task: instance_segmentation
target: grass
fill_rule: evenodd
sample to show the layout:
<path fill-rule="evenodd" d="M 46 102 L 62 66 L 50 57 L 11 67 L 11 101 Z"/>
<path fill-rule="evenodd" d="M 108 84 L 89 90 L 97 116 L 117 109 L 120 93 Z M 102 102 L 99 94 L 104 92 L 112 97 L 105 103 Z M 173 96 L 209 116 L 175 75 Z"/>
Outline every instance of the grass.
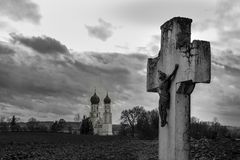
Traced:
<path fill-rule="evenodd" d="M 158 160 L 158 141 L 130 139 L 117 136 L 92 136 L 76 135 L 60 133 L 41 133 L 19 132 L 11 132 L 7 133 L 0 133 L 0 160 L 18 159 L 19 160 L 86 160 Z M 199 140 L 191 139 L 191 160 L 211 160 L 215 159 L 222 160 L 240 160 L 240 141 L 223 138 L 218 140 L 202 139 Z"/>
<path fill-rule="evenodd" d="M 1 160 L 12 159 L 22 159 L 26 160 L 28 159 L 45 160 L 49 159 L 70 160 L 98 160 L 102 159 L 107 160 L 129 160 L 146 159 L 157 160 L 158 150 L 157 152 L 158 145 L 157 141 L 137 140 L 132 140 L 116 136 L 93 136 L 77 135 L 58 133 L 40 133 L 18 132 L 13 133 L 0 133 L 0 154 Z"/>

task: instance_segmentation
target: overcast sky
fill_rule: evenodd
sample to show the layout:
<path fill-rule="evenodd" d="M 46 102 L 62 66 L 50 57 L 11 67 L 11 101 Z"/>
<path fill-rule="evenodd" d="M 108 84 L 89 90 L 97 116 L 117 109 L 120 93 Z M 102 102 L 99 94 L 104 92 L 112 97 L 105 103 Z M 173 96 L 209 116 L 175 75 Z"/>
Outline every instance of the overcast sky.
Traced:
<path fill-rule="evenodd" d="M 90 98 L 96 88 L 101 100 L 105 97 L 107 90 L 112 101 L 113 122 L 118 124 L 121 111 L 139 105 L 143 106 L 148 110 L 156 108 L 158 104 L 158 94 L 146 93 L 146 58 L 157 56 L 160 44 L 160 25 L 169 19 L 176 16 L 188 17 L 193 19 L 192 28 L 192 39 L 206 40 L 211 42 L 212 60 L 212 79 L 211 84 L 197 84 L 192 95 L 192 104 L 191 109 L 192 115 L 204 120 L 211 121 L 215 116 L 222 124 L 239 126 L 240 116 L 240 24 L 240 0 L 181 0 L 123 0 L 119 1 L 107 0 L 40 0 L 0 0 L 0 115 L 10 116 L 15 115 L 23 121 L 27 121 L 30 117 L 35 117 L 39 120 L 56 120 L 62 118 L 68 121 L 72 121 L 75 113 L 89 115 Z"/>

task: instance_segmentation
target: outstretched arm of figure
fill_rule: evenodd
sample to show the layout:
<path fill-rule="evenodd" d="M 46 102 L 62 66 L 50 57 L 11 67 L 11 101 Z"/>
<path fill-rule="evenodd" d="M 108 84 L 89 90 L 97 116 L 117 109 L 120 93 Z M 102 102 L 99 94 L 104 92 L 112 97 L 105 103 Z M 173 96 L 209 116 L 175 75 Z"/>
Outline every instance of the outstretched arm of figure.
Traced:
<path fill-rule="evenodd" d="M 173 76 L 175 76 L 179 66 L 177 63 L 175 66 L 175 69 L 174 70 L 166 80 L 167 81 L 171 80 Z"/>

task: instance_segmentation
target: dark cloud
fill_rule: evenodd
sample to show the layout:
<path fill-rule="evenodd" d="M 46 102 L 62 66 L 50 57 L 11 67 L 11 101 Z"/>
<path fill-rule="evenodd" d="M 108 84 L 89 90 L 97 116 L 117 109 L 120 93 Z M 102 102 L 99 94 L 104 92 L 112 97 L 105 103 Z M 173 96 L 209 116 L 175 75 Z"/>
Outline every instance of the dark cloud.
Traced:
<path fill-rule="evenodd" d="M 60 115 L 69 116 L 78 111 L 88 114 L 88 109 L 83 106 L 88 106 L 90 102 L 89 101 L 93 88 L 97 86 L 97 91 L 102 100 L 105 96 L 107 90 L 111 96 L 114 105 L 113 114 L 115 114 L 114 121 L 118 121 L 121 110 L 129 106 L 137 105 L 142 102 L 136 102 L 135 93 L 138 92 L 138 96 L 144 101 L 144 97 L 150 97 L 145 95 L 145 77 L 142 73 L 146 65 L 146 55 L 134 54 L 125 55 L 120 53 L 102 53 L 92 52 L 78 53 L 79 57 L 72 58 L 70 53 L 64 56 L 68 58 L 58 59 L 58 56 L 45 56 L 45 54 L 28 54 L 29 51 L 19 43 L 15 54 L 8 54 L 4 57 L 0 57 L 0 103 L 9 104 L 10 107 L 7 107 L 6 113 L 16 110 L 26 115 L 31 115 L 31 113 L 50 113 L 54 115 Z M 14 45 L 8 45 L 14 47 Z"/>
<path fill-rule="evenodd" d="M 232 50 L 226 49 L 228 50 L 224 50 L 222 51 L 217 55 L 213 55 L 212 62 L 217 65 L 223 67 L 227 74 L 231 74 L 230 75 L 235 77 L 236 76 L 240 77 L 240 55 L 234 54 Z"/>
<path fill-rule="evenodd" d="M 231 74 L 229 75 L 236 77 L 234 76 L 240 77 L 240 68 L 238 68 L 232 67 L 222 63 L 218 62 L 214 60 L 213 59 L 212 63 L 221 67 L 223 67 L 227 74 Z"/>
<path fill-rule="evenodd" d="M 12 42 L 16 43 L 17 42 L 18 42 L 37 51 L 37 52 L 45 54 L 63 53 L 67 53 L 69 52 L 66 46 L 62 44 L 58 41 L 57 40 L 50 37 L 45 36 L 39 37 L 25 37 L 21 35 L 16 35 L 18 34 L 11 33 L 10 35 L 12 38 Z"/>
<path fill-rule="evenodd" d="M 225 70 L 230 73 L 234 76 L 236 76 L 240 77 L 240 68 L 236 68 L 228 66 L 225 66 Z"/>
<path fill-rule="evenodd" d="M 13 49 L 10 47 L 6 45 L 0 43 L 0 54 L 11 54 L 15 53 L 14 49 Z"/>
<path fill-rule="evenodd" d="M 0 15 L 9 17 L 11 19 L 15 21 L 21 21 L 26 20 L 31 22 L 37 24 L 40 22 L 41 17 L 38 6 L 30 0 L 0 0 Z"/>
<path fill-rule="evenodd" d="M 85 25 L 85 26 L 87 30 L 89 35 L 96 38 L 101 40 L 104 41 L 105 41 L 113 35 L 113 32 L 114 28 L 112 24 L 108 22 L 107 22 L 100 18 L 99 21 L 98 19 L 99 25 L 95 26 L 93 26 Z"/>
<path fill-rule="evenodd" d="M 240 40 L 240 29 L 234 29 L 230 31 L 223 31 L 222 36 L 221 34 L 222 39 L 227 41 L 227 39 L 228 41 L 230 37 L 232 40 L 235 39 Z"/>
<path fill-rule="evenodd" d="M 126 55 L 119 53 L 108 53 L 106 54 L 102 53 L 90 52 L 86 52 L 91 58 L 93 61 L 97 61 L 98 63 L 105 64 L 106 67 L 113 66 L 118 67 L 122 66 L 121 67 L 131 71 L 137 70 L 141 70 L 145 68 L 146 60 L 147 60 L 147 56 L 143 54 L 138 54 L 134 53 Z"/>
<path fill-rule="evenodd" d="M 114 74 L 124 75 L 128 75 L 129 73 L 129 71 L 125 68 L 121 67 L 111 68 L 95 66 L 87 65 L 79 62 L 75 62 L 77 63 L 74 63 L 74 65 L 78 70 L 89 73 L 97 75 L 99 74 L 103 74 L 110 75 L 114 76 Z M 104 62 L 104 60 L 102 59 L 99 61 Z"/>
<path fill-rule="evenodd" d="M 51 113 L 51 114 L 60 115 L 66 115 L 73 114 L 73 112 L 75 108 L 69 103 L 68 102 L 69 100 L 63 97 L 64 98 L 52 98 L 51 101 L 45 98 L 41 99 L 37 98 L 36 100 L 36 96 L 29 95 L 23 94 L 22 95 L 7 91 L 4 94 L 4 90 L 0 93 L 1 97 L 0 99 L 1 103 L 0 106 L 4 106 L 5 108 L 6 109 L 2 112 L 14 114 L 18 113 L 22 114 L 22 117 L 27 117 L 26 113 L 29 112 L 45 114 L 45 115 Z M 11 96 L 10 97 L 6 95 L 6 93 L 11 94 Z M 15 113 L 10 113 L 13 112 Z"/>
<path fill-rule="evenodd" d="M 228 94 L 224 94 L 223 96 L 222 94 L 221 100 L 220 98 L 218 104 L 222 106 L 228 107 L 228 111 L 230 107 L 231 108 L 235 107 L 237 110 L 238 108 L 240 113 L 240 95 L 235 94 L 237 95 L 231 94 L 232 95 Z"/>
<path fill-rule="evenodd" d="M 97 88 L 97 93 L 101 100 L 106 96 L 106 90 L 109 94 L 112 99 L 113 122 L 115 123 L 119 121 L 120 114 L 123 109 L 130 108 L 137 105 L 142 105 L 149 109 L 157 108 L 158 94 L 146 93 L 146 75 L 147 55 L 134 53 L 133 54 L 88 52 L 64 54 L 64 58 L 60 59 L 54 54 L 40 54 L 34 53 L 29 54 L 29 50 L 24 47 L 20 47 L 24 44 L 19 40 L 17 44 L 3 44 L 9 48 L 15 50 L 16 54 L 8 54 L 0 55 L 0 107 L 4 107 L 4 113 L 19 112 L 23 115 L 47 115 L 47 119 L 51 119 L 48 117 L 54 117 L 59 118 L 58 114 L 68 118 L 77 112 L 88 114 L 89 99 L 93 93 L 94 86 Z M 217 117 L 225 124 L 234 124 L 239 117 L 233 118 L 238 111 L 237 106 L 239 102 L 235 99 L 240 92 L 240 88 L 239 63 L 240 57 L 231 50 L 225 50 L 212 56 L 213 63 L 212 68 L 212 83 L 202 85 L 198 84 L 193 94 L 193 108 L 198 109 L 198 113 L 202 113 L 203 117 L 209 114 L 209 117 Z M 153 36 L 152 41 L 159 41 L 159 36 Z"/>
<path fill-rule="evenodd" d="M 235 90 L 235 92 L 231 92 L 227 91 L 223 92 L 219 98 L 217 103 L 218 107 L 218 108 L 216 111 L 217 114 L 219 114 L 219 117 L 225 121 L 229 123 L 231 123 L 237 126 L 239 126 L 238 121 L 239 123 L 240 107 L 240 98 L 239 93 L 240 89 L 238 84 L 238 88 L 234 88 L 236 87 L 235 85 L 237 84 L 234 84 L 228 89 Z M 228 86 L 225 87 L 228 88 Z M 225 90 L 227 90 L 226 88 Z"/>
<path fill-rule="evenodd" d="M 21 93 L 33 95 L 58 96 L 67 97 L 71 97 L 71 96 L 76 94 L 77 92 L 80 96 L 81 91 L 82 91 L 80 87 L 75 86 L 70 80 L 67 80 L 68 77 L 64 74 L 63 75 L 60 71 L 56 70 L 56 73 L 51 73 L 51 71 L 42 70 L 41 68 L 37 68 L 34 66 L 29 66 L 23 65 L 19 66 L 15 64 L 4 64 L 3 61 L 0 65 L 1 66 L 0 71 L 1 75 L 0 76 L 0 87 L 4 89 L 13 90 L 16 92 Z M 49 69 L 53 69 L 58 67 L 57 65 L 55 66 L 48 65 Z M 69 68 L 67 68 L 63 71 L 67 72 Z M 42 65 L 44 64 L 39 64 Z"/>
<path fill-rule="evenodd" d="M 221 123 L 225 125 L 233 125 L 238 126 L 240 110 L 239 106 L 240 106 L 239 96 L 240 90 L 240 83 L 239 85 L 240 77 L 240 63 L 239 65 L 240 56 L 235 53 L 231 50 L 223 50 L 213 54 L 212 57 L 211 80 L 211 84 L 198 84 L 195 89 L 192 95 L 192 107 L 193 115 L 201 118 L 202 119 L 212 120 L 213 117 L 218 117 Z"/>

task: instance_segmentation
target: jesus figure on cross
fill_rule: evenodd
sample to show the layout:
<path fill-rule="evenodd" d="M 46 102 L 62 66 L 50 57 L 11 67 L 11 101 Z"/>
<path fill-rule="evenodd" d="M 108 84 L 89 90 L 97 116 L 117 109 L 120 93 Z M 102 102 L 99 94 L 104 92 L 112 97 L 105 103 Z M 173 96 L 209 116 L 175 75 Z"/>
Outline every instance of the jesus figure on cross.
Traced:
<path fill-rule="evenodd" d="M 167 109 L 169 109 L 170 105 L 170 95 L 169 91 L 171 86 L 171 83 L 175 76 L 178 68 L 178 64 L 176 64 L 175 67 L 174 71 L 167 77 L 167 75 L 161 71 L 160 70 L 158 71 L 159 75 L 159 80 L 163 82 L 161 83 L 160 84 L 158 89 L 159 99 L 159 112 L 161 120 L 161 127 L 164 127 L 167 123 L 167 119 L 166 121 L 167 115 Z"/>
<path fill-rule="evenodd" d="M 199 40 L 193 40 L 191 43 L 191 27 L 192 19 L 181 17 L 175 17 L 165 22 L 161 27 L 161 47 L 157 57 L 148 59 L 147 72 L 147 92 L 156 92 L 160 95 L 159 104 L 159 114 L 161 117 L 161 129 L 159 129 L 159 160 L 190 160 L 190 130 L 191 102 L 191 93 L 193 92 L 194 88 L 197 83 L 210 83 L 211 77 L 211 51 L 210 42 Z"/>

